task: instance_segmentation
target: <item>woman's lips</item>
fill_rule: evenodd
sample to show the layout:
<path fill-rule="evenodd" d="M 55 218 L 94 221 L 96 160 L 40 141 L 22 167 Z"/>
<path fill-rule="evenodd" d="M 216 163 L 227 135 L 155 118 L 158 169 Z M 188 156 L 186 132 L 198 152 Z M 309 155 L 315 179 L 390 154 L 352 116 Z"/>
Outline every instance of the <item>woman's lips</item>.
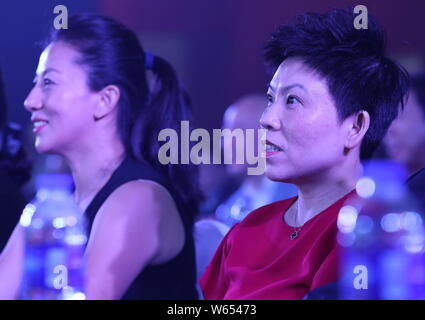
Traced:
<path fill-rule="evenodd" d="M 266 149 L 266 158 L 271 157 L 283 151 L 283 149 L 271 142 L 267 140 L 266 141 L 265 145 Z"/>
<path fill-rule="evenodd" d="M 266 158 L 272 157 L 272 156 L 281 152 L 283 151 L 267 151 L 266 154 Z"/>
<path fill-rule="evenodd" d="M 33 133 L 35 134 L 39 134 L 48 124 L 48 122 L 46 121 L 34 121 L 33 124 Z"/>

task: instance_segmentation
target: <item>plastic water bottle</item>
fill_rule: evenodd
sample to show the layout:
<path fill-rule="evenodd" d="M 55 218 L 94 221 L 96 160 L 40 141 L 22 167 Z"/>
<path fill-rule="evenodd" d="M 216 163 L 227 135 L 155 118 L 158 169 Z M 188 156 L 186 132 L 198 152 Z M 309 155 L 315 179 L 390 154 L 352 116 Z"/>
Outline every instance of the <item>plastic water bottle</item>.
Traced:
<path fill-rule="evenodd" d="M 84 299 L 84 253 L 87 240 L 86 220 L 84 215 L 75 203 L 70 193 L 72 182 L 71 176 L 64 174 L 45 174 L 39 176 L 36 181 L 37 193 L 35 199 L 25 207 L 20 220 L 21 225 L 25 227 L 25 253 L 22 298 L 32 300 L 55 300 Z"/>
<path fill-rule="evenodd" d="M 389 161 L 375 161 L 366 165 L 364 175 L 358 182 L 356 188 L 358 198 L 348 203 L 341 209 L 338 219 L 338 241 L 341 247 L 340 264 L 340 299 L 425 299 L 425 236 L 422 211 L 414 197 L 410 194 L 405 184 L 407 174 L 402 166 Z"/>

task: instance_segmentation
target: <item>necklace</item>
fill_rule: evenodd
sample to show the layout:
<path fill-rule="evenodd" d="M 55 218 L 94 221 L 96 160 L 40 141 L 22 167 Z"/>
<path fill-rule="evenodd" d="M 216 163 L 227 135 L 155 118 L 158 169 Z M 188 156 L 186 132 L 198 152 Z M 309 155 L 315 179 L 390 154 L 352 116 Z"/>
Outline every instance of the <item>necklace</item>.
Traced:
<path fill-rule="evenodd" d="M 301 229 L 301 227 L 295 228 L 294 226 L 294 230 L 293 232 L 290 236 L 290 239 L 293 240 L 297 237 Z"/>
<path fill-rule="evenodd" d="M 293 227 L 293 231 L 290 236 L 290 239 L 293 240 L 296 238 L 297 238 L 298 235 L 301 230 L 302 226 L 296 227 L 298 225 L 297 222 L 297 214 L 295 214 L 295 226 Z M 297 204 L 298 206 L 298 201 Z"/>

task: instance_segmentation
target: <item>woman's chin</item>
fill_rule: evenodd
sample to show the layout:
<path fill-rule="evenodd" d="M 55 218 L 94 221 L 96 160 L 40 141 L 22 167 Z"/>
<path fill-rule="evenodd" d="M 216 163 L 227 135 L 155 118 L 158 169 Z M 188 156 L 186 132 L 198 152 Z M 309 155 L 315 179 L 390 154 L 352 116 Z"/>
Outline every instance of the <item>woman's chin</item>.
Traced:
<path fill-rule="evenodd" d="M 282 173 L 278 172 L 277 172 L 271 168 L 267 167 L 266 168 L 266 175 L 267 179 L 274 181 L 282 181 L 283 177 Z"/>
<path fill-rule="evenodd" d="M 45 153 L 53 153 L 50 146 L 44 142 L 40 141 L 41 140 L 36 139 L 35 144 L 35 148 L 37 152 L 42 154 Z"/>
<path fill-rule="evenodd" d="M 266 169 L 265 174 L 268 179 L 274 181 L 281 182 L 285 182 L 288 178 L 289 177 L 280 170 L 274 170 L 277 169 L 270 166 L 267 166 Z"/>

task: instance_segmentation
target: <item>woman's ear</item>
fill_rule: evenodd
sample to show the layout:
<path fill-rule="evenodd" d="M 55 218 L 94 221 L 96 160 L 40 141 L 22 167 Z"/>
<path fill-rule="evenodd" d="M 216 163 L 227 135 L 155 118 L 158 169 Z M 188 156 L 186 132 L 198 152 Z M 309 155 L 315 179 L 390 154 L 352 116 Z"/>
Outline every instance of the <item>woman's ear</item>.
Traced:
<path fill-rule="evenodd" d="M 120 97 L 120 89 L 115 85 L 108 85 L 99 92 L 99 101 L 95 109 L 94 118 L 96 121 L 102 119 L 113 111 L 117 105 L 119 101 Z"/>
<path fill-rule="evenodd" d="M 368 112 L 364 110 L 362 110 L 351 116 L 346 119 L 349 127 L 348 134 L 346 138 L 345 147 L 349 149 L 353 149 L 355 147 L 360 145 L 370 125 L 370 116 Z"/>

